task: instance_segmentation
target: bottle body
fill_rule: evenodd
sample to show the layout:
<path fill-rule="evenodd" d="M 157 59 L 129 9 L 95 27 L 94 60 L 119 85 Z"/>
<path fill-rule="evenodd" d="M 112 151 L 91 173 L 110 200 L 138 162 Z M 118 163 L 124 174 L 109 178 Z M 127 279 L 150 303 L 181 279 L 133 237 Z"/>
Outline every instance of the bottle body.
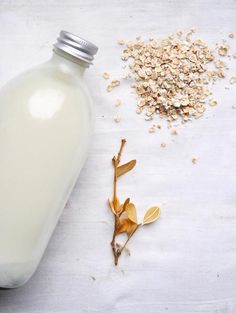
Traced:
<path fill-rule="evenodd" d="M 41 258 L 62 211 L 71 192 L 86 158 L 92 129 L 93 117 L 91 100 L 82 79 L 83 69 L 78 65 L 55 54 L 52 60 L 21 75 L 7 84 L 0 92 L 0 211 L 0 287 L 11 288 L 20 286 L 28 280 L 35 270 Z"/>

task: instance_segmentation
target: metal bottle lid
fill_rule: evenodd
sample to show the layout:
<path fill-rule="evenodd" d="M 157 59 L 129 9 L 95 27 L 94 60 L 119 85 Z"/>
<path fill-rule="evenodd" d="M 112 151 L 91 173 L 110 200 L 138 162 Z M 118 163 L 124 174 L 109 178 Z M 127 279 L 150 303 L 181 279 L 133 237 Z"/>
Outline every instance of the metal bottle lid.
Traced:
<path fill-rule="evenodd" d="M 56 43 L 54 44 L 54 48 L 61 50 L 73 56 L 74 57 L 79 59 L 89 64 L 92 64 L 94 57 L 98 50 L 98 47 L 90 42 L 82 38 L 65 31 L 61 31 Z"/>

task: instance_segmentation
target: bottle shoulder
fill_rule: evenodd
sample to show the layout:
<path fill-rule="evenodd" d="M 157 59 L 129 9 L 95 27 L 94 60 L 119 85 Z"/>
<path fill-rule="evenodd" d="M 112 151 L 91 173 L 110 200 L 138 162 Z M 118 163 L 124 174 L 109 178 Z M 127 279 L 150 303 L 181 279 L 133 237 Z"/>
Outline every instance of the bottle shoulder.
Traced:
<path fill-rule="evenodd" d="M 82 77 L 74 75 L 71 72 L 56 66 L 50 62 L 47 62 L 32 68 L 18 75 L 6 83 L 2 88 L 0 92 L 0 97 L 2 97 L 6 94 L 12 93 L 21 94 L 33 94 L 37 90 L 51 89 L 58 90 L 71 98 L 78 98 L 78 93 L 80 98 L 82 97 L 86 100 L 90 102 L 91 101 L 88 89 Z"/>
<path fill-rule="evenodd" d="M 18 82 L 20 83 L 26 80 L 37 81 L 37 83 L 39 83 L 43 84 L 45 80 L 46 79 L 57 82 L 63 84 L 71 85 L 71 87 L 86 89 L 86 86 L 82 76 L 78 75 L 71 71 L 66 68 L 61 67 L 63 66 L 58 66 L 52 62 L 49 61 L 33 67 L 21 73 L 14 77 L 3 86 L 4 87 L 10 83 L 14 83 Z"/>
<path fill-rule="evenodd" d="M 1 116 L 15 116 L 18 112 L 22 117 L 25 113 L 28 117 L 32 115 L 37 116 L 49 116 L 54 112 L 64 112 L 61 118 L 69 117 L 73 111 L 74 116 L 82 115 L 89 118 L 93 115 L 93 111 L 91 99 L 85 85 L 80 77 L 75 77 L 69 73 L 65 73 L 53 65 L 45 63 L 29 70 L 21 74 L 10 81 L 0 90 L 0 110 Z"/>

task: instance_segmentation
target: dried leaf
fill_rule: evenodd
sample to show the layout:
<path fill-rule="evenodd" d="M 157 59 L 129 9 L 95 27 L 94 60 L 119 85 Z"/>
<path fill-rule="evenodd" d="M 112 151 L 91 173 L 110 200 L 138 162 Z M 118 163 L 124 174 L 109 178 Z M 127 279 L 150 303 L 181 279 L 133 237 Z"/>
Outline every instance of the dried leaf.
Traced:
<path fill-rule="evenodd" d="M 117 177 L 121 176 L 128 172 L 132 170 L 136 164 L 136 160 L 131 160 L 131 161 L 118 167 L 117 170 Z"/>
<path fill-rule="evenodd" d="M 123 206 L 125 211 L 126 206 L 129 204 L 130 200 L 130 198 L 127 198 L 124 203 Z"/>
<path fill-rule="evenodd" d="M 115 215 L 120 212 L 120 203 L 118 198 L 116 198 L 112 200 L 108 199 L 108 202 L 110 207 L 112 211 Z"/>
<path fill-rule="evenodd" d="M 121 220 L 120 220 L 117 228 L 117 232 L 118 234 L 121 233 L 126 232 L 128 224 L 129 224 L 129 220 L 127 219 L 123 219 Z"/>
<path fill-rule="evenodd" d="M 136 163 L 136 159 L 131 161 L 118 167 L 118 165 L 120 162 L 122 151 L 125 143 L 125 139 L 122 139 L 119 151 L 116 157 L 115 155 L 112 160 L 114 169 L 113 194 L 113 200 L 109 199 L 109 205 L 114 215 L 114 229 L 111 244 L 114 257 L 114 264 L 117 265 L 119 258 L 123 251 L 126 247 L 130 239 L 136 231 L 142 224 L 138 224 L 136 206 L 132 203 L 130 203 L 130 198 L 126 199 L 122 205 L 120 202 L 116 195 L 117 195 L 117 189 L 116 178 L 124 174 L 133 169 Z M 143 224 L 147 224 L 152 222 L 159 217 L 160 211 L 158 207 L 154 207 L 149 209 L 146 213 L 144 217 Z M 128 237 L 122 246 L 116 242 L 116 236 L 122 233 L 126 233 Z"/>
<path fill-rule="evenodd" d="M 119 211 L 120 206 L 120 202 L 118 198 L 117 197 L 113 199 L 113 203 L 115 212 L 118 213 Z"/>
<path fill-rule="evenodd" d="M 119 221 L 119 222 L 117 230 L 117 234 L 119 234 L 125 232 L 130 236 L 133 233 L 137 226 L 137 224 L 133 223 L 130 219 L 126 218 L 128 219 L 123 219 Z"/>
<path fill-rule="evenodd" d="M 108 204 L 113 213 L 116 214 L 116 212 L 115 212 L 112 200 L 108 199 Z"/>
<path fill-rule="evenodd" d="M 119 213 L 121 213 L 125 211 L 126 210 L 126 206 L 127 206 L 130 200 L 130 198 L 127 198 L 124 203 L 125 204 L 121 204 L 119 209 Z"/>
<path fill-rule="evenodd" d="M 133 223 L 137 224 L 138 223 L 137 220 L 137 213 L 135 205 L 133 203 L 128 203 L 126 206 L 126 210 L 125 208 L 129 221 L 130 219 Z"/>
<path fill-rule="evenodd" d="M 144 216 L 143 223 L 142 223 L 143 225 L 151 223 L 155 221 L 160 215 L 160 209 L 157 207 L 150 207 L 152 208 L 148 209 Z"/>

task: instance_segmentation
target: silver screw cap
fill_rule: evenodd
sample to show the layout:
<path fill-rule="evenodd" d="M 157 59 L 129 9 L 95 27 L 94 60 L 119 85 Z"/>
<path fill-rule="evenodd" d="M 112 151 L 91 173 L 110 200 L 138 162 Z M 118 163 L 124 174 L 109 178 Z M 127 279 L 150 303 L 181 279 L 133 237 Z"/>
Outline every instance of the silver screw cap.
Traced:
<path fill-rule="evenodd" d="M 55 50 L 59 49 L 87 63 L 88 65 L 92 64 L 94 57 L 98 50 L 98 47 L 90 42 L 82 38 L 65 31 L 61 31 L 56 43 L 54 45 Z"/>

